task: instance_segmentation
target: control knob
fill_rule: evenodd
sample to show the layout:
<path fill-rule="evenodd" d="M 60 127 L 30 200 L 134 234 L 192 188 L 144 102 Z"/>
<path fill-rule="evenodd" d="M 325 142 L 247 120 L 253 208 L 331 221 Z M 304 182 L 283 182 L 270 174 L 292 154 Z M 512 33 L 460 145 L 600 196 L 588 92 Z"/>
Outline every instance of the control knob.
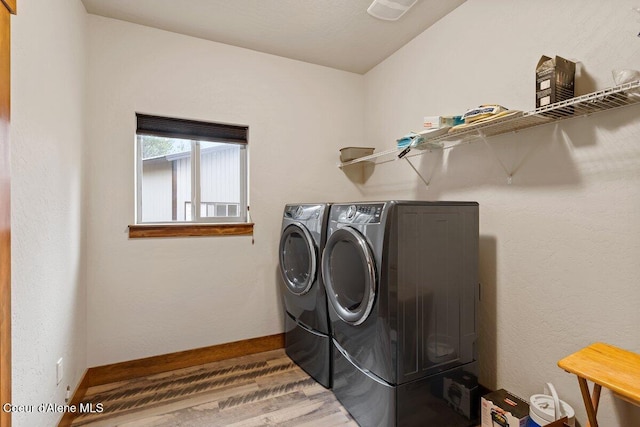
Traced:
<path fill-rule="evenodd" d="M 355 205 L 350 205 L 347 210 L 346 215 L 348 219 L 353 219 L 356 213 L 357 209 Z"/>

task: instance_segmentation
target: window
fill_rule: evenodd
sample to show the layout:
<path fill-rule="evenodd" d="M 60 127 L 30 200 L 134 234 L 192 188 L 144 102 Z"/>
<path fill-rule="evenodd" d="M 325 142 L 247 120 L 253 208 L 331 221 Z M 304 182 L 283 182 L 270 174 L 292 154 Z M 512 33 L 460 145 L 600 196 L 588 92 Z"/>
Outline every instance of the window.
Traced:
<path fill-rule="evenodd" d="M 223 203 L 205 202 L 201 202 L 201 216 L 212 216 L 215 212 L 215 216 L 222 217 L 234 217 L 238 216 L 239 208 L 239 203 Z M 185 218 L 191 218 L 191 202 L 187 201 L 185 204 Z"/>
<path fill-rule="evenodd" d="M 244 223 L 248 220 L 247 189 L 247 127 L 137 114 L 136 149 L 136 224 Z"/>

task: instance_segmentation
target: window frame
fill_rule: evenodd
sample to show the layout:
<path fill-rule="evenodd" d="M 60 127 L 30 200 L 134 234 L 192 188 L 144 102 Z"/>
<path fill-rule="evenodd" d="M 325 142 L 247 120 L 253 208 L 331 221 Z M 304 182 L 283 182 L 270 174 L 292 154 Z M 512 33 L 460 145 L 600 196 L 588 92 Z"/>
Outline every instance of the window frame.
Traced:
<path fill-rule="evenodd" d="M 136 112 L 137 122 L 135 137 L 135 224 L 129 226 L 129 237 L 160 237 L 203 235 L 253 234 L 253 225 L 249 218 L 248 126 L 190 120 L 148 115 Z M 141 135 L 156 136 L 189 140 L 191 144 L 190 168 L 191 192 L 192 220 L 143 221 L 142 190 L 143 157 L 142 153 L 143 147 Z M 192 206 L 200 206 L 201 202 L 201 141 L 206 141 L 239 146 L 239 175 L 240 199 L 238 205 L 238 216 L 230 217 L 202 217 L 199 209 L 194 210 Z M 216 229 L 216 225 L 222 226 Z"/>

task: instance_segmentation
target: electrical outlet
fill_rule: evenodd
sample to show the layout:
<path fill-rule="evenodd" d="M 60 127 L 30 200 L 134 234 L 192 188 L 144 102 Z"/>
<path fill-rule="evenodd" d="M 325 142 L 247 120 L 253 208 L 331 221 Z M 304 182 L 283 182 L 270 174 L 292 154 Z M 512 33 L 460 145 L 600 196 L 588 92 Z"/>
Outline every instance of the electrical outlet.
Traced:
<path fill-rule="evenodd" d="M 57 383 L 55 384 L 59 385 L 61 382 L 63 378 L 63 358 L 61 358 L 57 361 L 56 368 L 56 373 Z"/>

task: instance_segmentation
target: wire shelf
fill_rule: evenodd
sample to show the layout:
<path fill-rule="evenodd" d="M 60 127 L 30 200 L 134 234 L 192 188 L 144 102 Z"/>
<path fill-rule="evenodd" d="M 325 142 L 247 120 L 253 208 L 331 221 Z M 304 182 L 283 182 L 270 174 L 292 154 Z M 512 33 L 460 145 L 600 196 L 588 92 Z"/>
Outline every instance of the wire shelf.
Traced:
<path fill-rule="evenodd" d="M 405 148 L 394 148 L 338 164 L 342 167 L 362 162 L 385 163 L 400 158 L 417 156 L 433 150 L 453 148 L 458 145 L 480 139 L 517 131 L 528 128 L 557 122 L 563 120 L 578 117 L 640 103 L 640 81 L 624 84 L 542 107 L 526 112 L 514 112 L 514 114 L 452 130 L 446 134 L 428 139 L 421 144 L 410 149 Z M 409 153 L 413 148 L 418 150 Z"/>

